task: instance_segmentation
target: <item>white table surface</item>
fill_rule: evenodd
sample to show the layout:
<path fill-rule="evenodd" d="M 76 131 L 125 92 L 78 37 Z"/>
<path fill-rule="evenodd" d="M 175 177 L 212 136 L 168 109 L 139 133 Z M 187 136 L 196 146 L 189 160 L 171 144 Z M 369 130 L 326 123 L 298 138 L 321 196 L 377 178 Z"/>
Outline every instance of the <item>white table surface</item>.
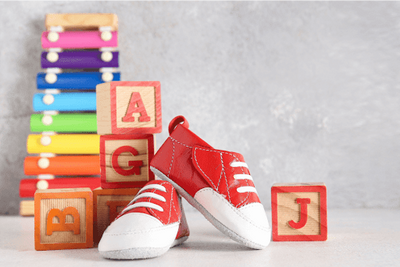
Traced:
<path fill-rule="evenodd" d="M 400 210 L 385 210 L 357 209 L 355 210 L 328 210 L 328 241 L 322 242 L 272 242 L 265 250 L 254 250 L 248 249 L 232 241 L 217 230 L 196 211 L 188 212 L 187 217 L 191 232 L 189 239 L 181 246 L 173 248 L 161 257 L 146 260 L 126 261 L 114 261 L 103 259 L 99 254 L 96 248 L 88 249 L 49 251 L 34 251 L 34 217 L 0 216 L 0 266 L 67 266 L 71 267 L 80 266 L 198 266 L 206 267 L 211 266 L 325 266 L 400 266 Z M 268 215 L 270 219 L 270 211 L 266 211 Z"/>

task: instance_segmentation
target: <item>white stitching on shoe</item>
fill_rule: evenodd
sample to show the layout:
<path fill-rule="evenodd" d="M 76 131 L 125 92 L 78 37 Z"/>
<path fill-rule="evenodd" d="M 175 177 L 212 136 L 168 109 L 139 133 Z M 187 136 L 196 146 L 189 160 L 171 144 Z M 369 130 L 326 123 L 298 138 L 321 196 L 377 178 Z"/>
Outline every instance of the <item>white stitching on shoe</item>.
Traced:
<path fill-rule="evenodd" d="M 182 143 L 178 141 L 170 136 L 169 137 L 170 139 L 175 142 L 181 145 L 191 149 L 192 147 Z"/>
<path fill-rule="evenodd" d="M 220 174 L 219 181 L 218 179 L 218 184 L 216 188 L 216 190 L 219 190 L 220 183 L 222 178 L 222 174 L 224 173 L 224 167 L 222 158 L 222 154 L 220 152 L 221 164 L 222 168 Z"/>
<path fill-rule="evenodd" d="M 195 147 L 195 151 L 194 156 L 195 156 L 194 158 L 197 165 L 200 170 L 209 181 L 210 181 L 214 188 L 215 189 L 216 187 L 210 178 L 207 176 L 199 165 L 198 161 L 197 160 L 196 153 L 197 149 L 201 149 L 197 147 Z"/>
<path fill-rule="evenodd" d="M 173 189 L 174 191 L 173 187 L 171 190 L 170 203 L 169 215 L 167 224 L 171 223 L 170 222 L 171 217 L 172 213 L 171 215 L 172 211 L 171 213 L 172 209 L 172 205 L 173 195 Z"/>
<path fill-rule="evenodd" d="M 230 195 L 228 184 L 228 180 L 227 179 L 226 174 L 224 171 L 224 175 L 226 183 L 226 189 L 228 196 L 229 202 L 232 203 L 232 201 Z"/>
<path fill-rule="evenodd" d="M 167 177 L 169 178 L 169 177 L 172 167 L 174 160 L 175 145 L 173 141 L 172 139 L 172 141 L 173 149 L 171 161 Z"/>

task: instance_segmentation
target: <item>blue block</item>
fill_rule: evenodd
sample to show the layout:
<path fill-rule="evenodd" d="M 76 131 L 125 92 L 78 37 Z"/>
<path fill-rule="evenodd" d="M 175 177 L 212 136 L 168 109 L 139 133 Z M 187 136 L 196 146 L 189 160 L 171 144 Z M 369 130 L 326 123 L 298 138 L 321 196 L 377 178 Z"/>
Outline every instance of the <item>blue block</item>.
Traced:
<path fill-rule="evenodd" d="M 57 78 L 56 82 L 52 84 L 47 83 L 45 79 L 47 73 L 37 73 L 37 89 L 59 89 L 82 90 L 96 90 L 96 85 L 106 82 L 102 80 L 102 74 L 104 73 L 98 72 L 74 72 L 72 73 L 63 73 L 55 74 Z M 120 81 L 120 72 L 113 72 L 113 81 Z"/>
<path fill-rule="evenodd" d="M 54 102 L 50 104 L 44 104 L 43 99 L 46 94 L 39 93 L 34 95 L 33 100 L 33 109 L 38 112 L 41 111 L 55 110 L 58 111 L 96 111 L 96 92 L 79 92 L 77 93 L 69 93 L 51 94 L 54 98 Z"/>

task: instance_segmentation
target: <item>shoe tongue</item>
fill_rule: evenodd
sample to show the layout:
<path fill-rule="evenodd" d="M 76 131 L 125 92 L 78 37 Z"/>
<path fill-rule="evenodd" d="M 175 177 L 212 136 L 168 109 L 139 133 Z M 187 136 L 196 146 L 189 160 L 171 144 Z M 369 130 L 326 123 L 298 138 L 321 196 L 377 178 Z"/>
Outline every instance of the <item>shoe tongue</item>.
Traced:
<path fill-rule="evenodd" d="M 211 149 L 206 147 L 198 146 L 194 146 L 192 150 L 192 162 L 196 169 L 209 185 L 216 190 L 218 187 L 221 179 L 229 179 L 230 176 L 232 176 L 232 168 L 229 164 L 234 161 L 240 161 L 244 162 L 243 155 L 233 152 Z M 226 175 L 222 178 L 221 175 Z"/>

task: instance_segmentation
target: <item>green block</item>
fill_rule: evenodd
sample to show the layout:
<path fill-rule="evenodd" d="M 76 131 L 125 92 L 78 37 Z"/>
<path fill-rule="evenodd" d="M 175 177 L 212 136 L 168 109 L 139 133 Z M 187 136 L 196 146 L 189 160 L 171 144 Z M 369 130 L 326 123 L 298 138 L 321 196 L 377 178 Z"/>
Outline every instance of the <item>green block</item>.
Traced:
<path fill-rule="evenodd" d="M 76 113 L 74 114 L 62 114 L 52 115 L 36 114 L 32 114 L 31 118 L 30 123 L 31 132 L 39 132 L 52 131 L 60 133 L 97 133 L 97 121 L 95 113 Z"/>

